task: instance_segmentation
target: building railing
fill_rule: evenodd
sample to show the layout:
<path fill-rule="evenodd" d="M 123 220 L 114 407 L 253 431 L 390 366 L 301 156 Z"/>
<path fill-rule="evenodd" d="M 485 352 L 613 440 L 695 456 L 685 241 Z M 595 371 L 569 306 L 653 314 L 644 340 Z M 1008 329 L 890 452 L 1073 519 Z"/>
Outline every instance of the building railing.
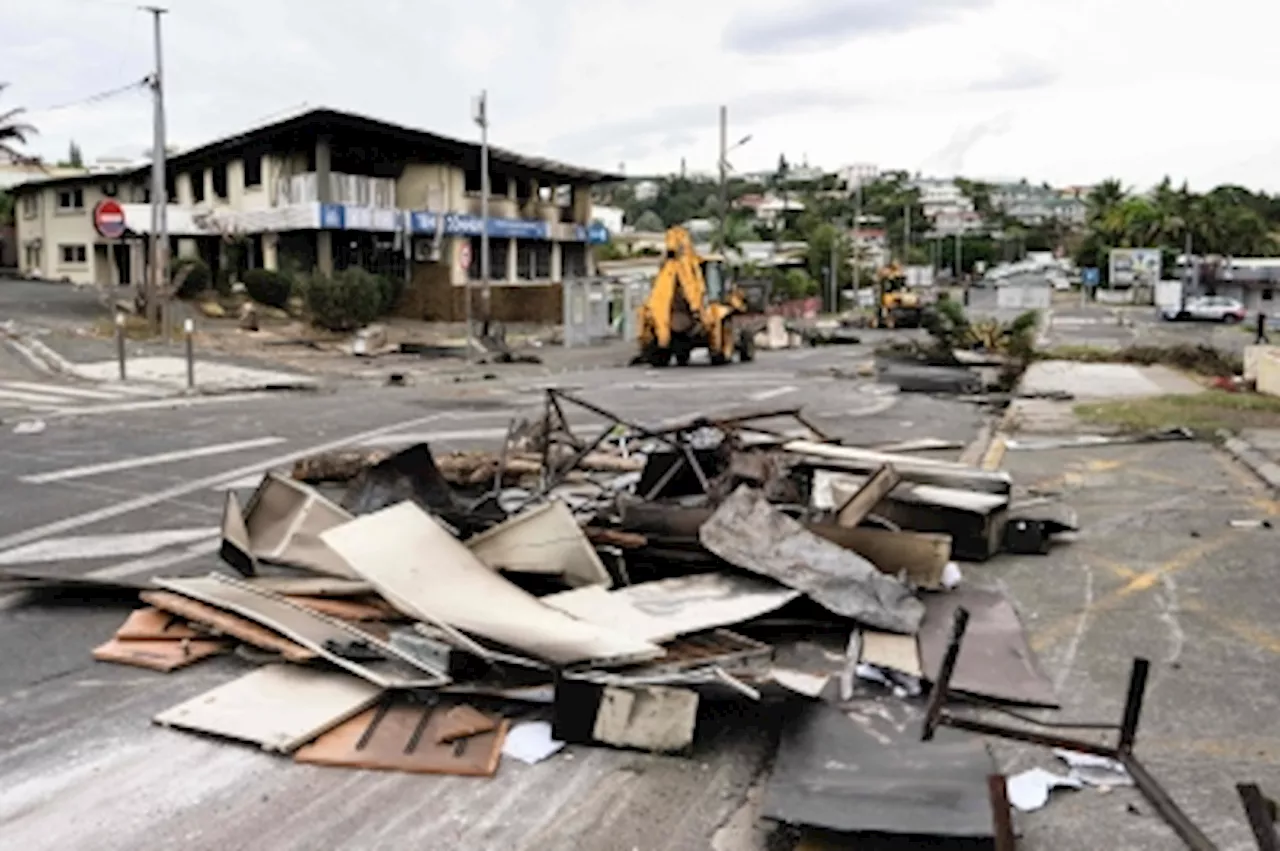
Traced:
<path fill-rule="evenodd" d="M 338 173 L 329 174 L 329 201 L 353 206 L 383 209 L 397 209 L 396 183 L 395 179 Z M 291 176 L 281 180 L 277 186 L 275 202 L 278 207 L 320 201 L 318 174 L 311 172 Z"/>

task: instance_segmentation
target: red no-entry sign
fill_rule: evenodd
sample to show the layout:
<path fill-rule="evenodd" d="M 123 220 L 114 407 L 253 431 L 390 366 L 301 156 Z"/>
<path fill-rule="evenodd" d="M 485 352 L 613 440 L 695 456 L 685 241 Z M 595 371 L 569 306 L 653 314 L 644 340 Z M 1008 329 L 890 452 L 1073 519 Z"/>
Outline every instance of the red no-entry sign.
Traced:
<path fill-rule="evenodd" d="M 116 239 L 122 237 L 126 229 L 125 216 L 122 206 L 114 200 L 108 198 L 98 203 L 94 209 L 93 220 L 95 228 L 100 235 L 108 239 Z"/>

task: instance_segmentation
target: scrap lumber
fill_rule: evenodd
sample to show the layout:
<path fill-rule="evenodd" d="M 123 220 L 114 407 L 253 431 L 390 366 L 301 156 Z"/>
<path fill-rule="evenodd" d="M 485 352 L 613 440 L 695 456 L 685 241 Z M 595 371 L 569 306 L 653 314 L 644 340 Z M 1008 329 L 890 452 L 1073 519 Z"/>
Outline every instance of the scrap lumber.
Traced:
<path fill-rule="evenodd" d="M 897 485 L 902 479 L 891 464 L 884 464 L 873 473 L 860 488 L 847 497 L 840 506 L 837 512 L 837 521 L 839 525 L 850 528 L 856 528 Z"/>
<path fill-rule="evenodd" d="M 225 652 L 228 648 L 225 642 L 217 640 L 170 639 L 156 640 L 122 640 L 115 637 L 94 649 L 92 655 L 95 660 L 129 665 L 167 673 L 187 666 L 209 657 Z"/>
<path fill-rule="evenodd" d="M 348 600 L 284 594 L 284 599 L 317 612 L 350 621 L 382 621 L 400 618 L 400 614 L 390 605 L 379 599 Z"/>
<path fill-rule="evenodd" d="M 287 661 L 300 663 L 314 660 L 318 654 L 250 620 L 183 595 L 169 591 L 146 591 L 141 594 L 142 599 L 157 609 L 179 615 L 194 623 L 202 624 L 218 634 L 231 637 L 257 648 L 277 653 Z"/>
<path fill-rule="evenodd" d="M 267 750 L 289 753 L 374 703 L 382 693 L 380 688 L 343 672 L 291 665 L 275 664 L 262 667 L 240 678 L 213 689 L 158 714 L 154 719 L 156 724 L 255 743 Z"/>
<path fill-rule="evenodd" d="M 123 641 L 134 640 L 159 640 L 194 639 L 204 637 L 174 614 L 150 607 L 133 610 L 115 633 L 115 638 Z"/>
<path fill-rule="evenodd" d="M 447 722 L 448 711 L 435 705 L 403 701 L 385 704 L 365 711 L 336 726 L 296 753 L 294 758 L 296 762 L 328 766 L 427 774 L 447 774 L 469 776 L 492 776 L 497 769 L 509 723 L 505 718 L 496 722 L 494 729 L 452 741 L 441 741 L 440 736 Z"/>
<path fill-rule="evenodd" d="M 951 462 L 906 455 L 885 453 L 851 447 L 805 441 L 791 441 L 782 448 L 811 467 L 867 474 L 886 464 L 891 464 L 906 482 L 977 491 L 994 494 L 1009 494 L 1013 482 L 1007 473 L 981 470 Z"/>
<path fill-rule="evenodd" d="M 376 587 L 383 596 L 405 614 L 436 625 L 466 631 L 551 662 L 563 664 L 607 660 L 613 662 L 641 661 L 663 655 L 661 648 L 620 633 L 582 622 L 549 607 L 488 567 L 431 516 L 413 503 L 407 502 L 363 517 L 325 533 L 324 541 Z"/>

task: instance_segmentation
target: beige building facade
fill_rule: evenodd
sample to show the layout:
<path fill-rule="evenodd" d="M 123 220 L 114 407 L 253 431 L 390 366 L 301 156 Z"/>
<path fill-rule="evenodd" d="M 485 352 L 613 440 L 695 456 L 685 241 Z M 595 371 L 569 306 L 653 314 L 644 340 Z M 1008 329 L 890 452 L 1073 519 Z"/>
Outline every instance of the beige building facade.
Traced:
<path fill-rule="evenodd" d="M 494 148 L 490 151 L 488 221 L 481 220 L 479 145 L 332 110 L 313 110 L 169 157 L 167 164 L 167 223 L 171 256 L 203 258 L 215 273 L 233 278 L 249 268 L 328 273 L 355 266 L 407 281 L 402 314 L 451 321 L 464 315 L 466 284 L 482 280 L 481 233 L 488 230 L 493 319 L 544 321 L 559 315 L 561 281 L 595 274 L 590 244 L 608 240 L 608 230 L 592 222 L 591 186 L 617 177 Z M 19 268 L 25 274 L 86 284 L 139 284 L 146 278 L 151 219 L 149 167 L 110 175 L 94 174 L 25 183 L 14 188 Z M 111 240 L 95 228 L 94 209 L 109 199 L 121 204 L 126 224 L 125 235 Z"/>

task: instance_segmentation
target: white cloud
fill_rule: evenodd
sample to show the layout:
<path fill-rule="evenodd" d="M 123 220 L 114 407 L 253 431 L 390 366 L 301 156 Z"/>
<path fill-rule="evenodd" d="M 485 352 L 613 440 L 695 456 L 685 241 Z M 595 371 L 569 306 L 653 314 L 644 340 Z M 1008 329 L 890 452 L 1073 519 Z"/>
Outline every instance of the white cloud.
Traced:
<path fill-rule="evenodd" d="M 780 155 L 834 167 L 851 162 L 1075 184 L 1115 175 L 1136 186 L 1151 183 L 1166 173 L 1197 185 L 1226 180 L 1280 191 L 1280 119 L 1269 106 L 1280 60 L 1268 39 L 1280 21 L 1280 7 L 1247 0 L 1220 0 L 1211 7 L 1171 8 L 1166 0 L 753 0 L 475 0 L 465 5 L 432 0 L 256 0 L 173 0 L 164 22 L 170 139 L 188 146 L 241 129 L 300 102 L 342 108 L 452 135 L 473 137 L 469 102 L 482 87 L 489 91 L 493 142 L 505 147 L 633 173 L 711 168 L 715 161 L 718 104 L 728 104 L 733 137 L 751 133 L 754 139 L 733 157 L 738 169 L 770 168 Z M 116 86 L 147 74 L 152 63 L 149 19 L 124 0 L 42 0 L 5 11 L 6 104 L 39 108 Z M 42 132 L 33 147 L 48 157 L 60 157 L 74 137 L 89 155 L 139 151 L 150 143 L 150 116 L 146 94 L 134 93 L 89 107 L 30 115 Z"/>

